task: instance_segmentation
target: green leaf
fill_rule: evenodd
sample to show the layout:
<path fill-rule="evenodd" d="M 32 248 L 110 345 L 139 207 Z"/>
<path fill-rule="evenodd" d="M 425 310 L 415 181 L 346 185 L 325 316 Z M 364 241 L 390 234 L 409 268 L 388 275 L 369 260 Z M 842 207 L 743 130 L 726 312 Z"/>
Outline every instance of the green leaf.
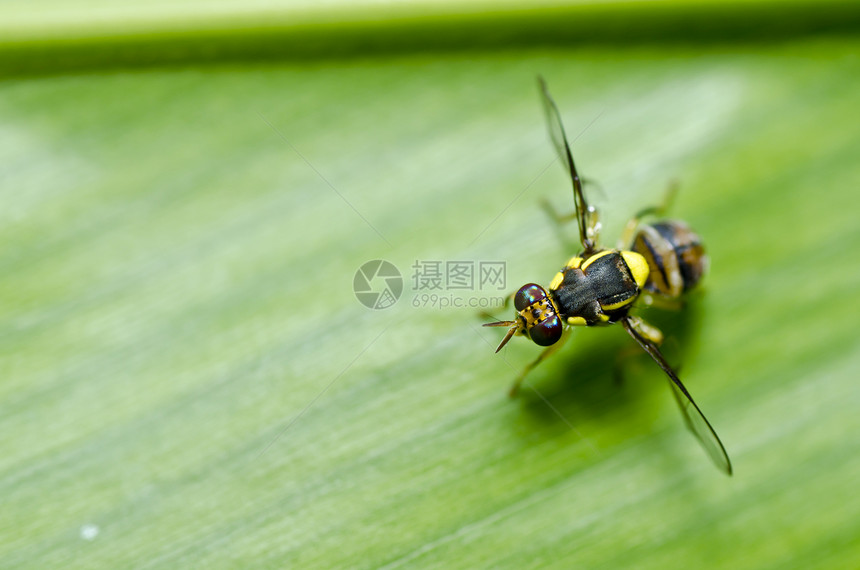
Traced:
<path fill-rule="evenodd" d="M 6 70 L 41 73 L 0 83 L 0 268 L 0 429 L 4 435 L 0 464 L 0 559 L 7 568 L 242 567 L 559 567 L 853 567 L 860 558 L 860 500 L 857 496 L 860 350 L 855 319 L 860 303 L 858 251 L 860 42 L 853 36 L 802 36 L 777 42 L 621 42 L 548 48 L 534 35 L 515 50 L 443 50 L 399 55 L 375 49 L 342 57 L 231 62 L 229 57 L 180 58 L 186 65 L 127 68 L 139 52 L 111 55 L 112 46 L 130 45 L 95 26 L 89 58 L 62 64 L 64 44 L 39 35 L 35 52 L 0 46 Z M 589 195 L 602 212 L 604 243 L 612 245 L 629 215 L 659 200 L 672 179 L 681 185 L 672 213 L 704 237 L 712 263 L 703 288 L 680 314 L 649 310 L 648 317 L 668 334 L 665 351 L 725 444 L 736 469 L 731 479 L 716 470 L 685 428 L 659 370 L 618 327 L 576 331 L 567 347 L 531 373 L 518 400 L 507 399 L 508 383 L 540 350 L 521 338 L 494 356 L 501 332 L 481 327 L 480 309 L 527 282 L 545 283 L 576 250 L 576 228 L 552 226 L 538 204 L 546 198 L 561 212 L 572 207 L 570 186 L 547 138 L 535 78 L 545 76 L 564 118 Z M 504 289 L 417 289 L 415 267 L 506 262 Z M 394 307 L 370 311 L 353 294 L 355 272 L 368 260 L 393 262 L 403 277 L 403 292 Z M 244 28 L 233 38 L 240 44 L 254 35 Z"/>

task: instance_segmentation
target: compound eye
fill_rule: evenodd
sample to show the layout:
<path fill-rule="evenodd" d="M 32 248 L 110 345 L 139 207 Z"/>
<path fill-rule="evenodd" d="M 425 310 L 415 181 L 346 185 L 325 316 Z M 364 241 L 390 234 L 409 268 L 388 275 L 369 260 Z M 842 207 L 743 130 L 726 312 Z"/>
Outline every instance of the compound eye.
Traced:
<path fill-rule="evenodd" d="M 523 286 L 518 290 L 514 298 L 514 305 L 517 311 L 522 311 L 534 304 L 547 298 L 546 291 L 539 285 L 532 283 Z"/>
<path fill-rule="evenodd" d="M 540 346 L 548 346 L 553 344 L 559 340 L 561 336 L 563 328 L 561 321 L 557 316 L 553 315 L 552 317 L 546 319 L 532 327 L 529 332 L 530 339 Z"/>

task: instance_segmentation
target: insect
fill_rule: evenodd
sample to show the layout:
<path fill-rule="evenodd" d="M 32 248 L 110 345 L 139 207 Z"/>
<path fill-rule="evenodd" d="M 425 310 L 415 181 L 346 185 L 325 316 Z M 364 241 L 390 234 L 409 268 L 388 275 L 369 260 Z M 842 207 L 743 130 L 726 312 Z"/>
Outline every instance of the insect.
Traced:
<path fill-rule="evenodd" d="M 665 201 L 663 206 L 644 210 L 632 218 L 623 231 L 619 249 L 603 249 L 598 246 L 599 221 L 596 209 L 587 203 L 557 106 L 550 95 L 545 81 L 539 77 L 539 87 L 552 141 L 572 180 L 575 211 L 568 217 L 555 217 L 560 221 L 576 217 L 582 251 L 570 259 L 554 277 L 547 288 L 532 282 L 522 286 L 512 297 L 516 314 L 514 320 L 485 323 L 488 327 L 509 327 L 497 349 L 498 353 L 514 335 L 526 337 L 545 349 L 516 379 L 511 391 L 513 396 L 526 374 L 560 347 L 573 327 L 604 326 L 619 323 L 664 372 L 687 425 L 718 468 L 727 474 L 732 475 L 731 462 L 719 437 L 659 349 L 663 336 L 661 332 L 630 312 L 636 302 L 666 306 L 678 305 L 684 293 L 695 286 L 707 270 L 708 262 L 700 238 L 681 221 L 661 220 L 651 224 L 642 223 L 643 218 L 664 213 L 669 201 Z"/>

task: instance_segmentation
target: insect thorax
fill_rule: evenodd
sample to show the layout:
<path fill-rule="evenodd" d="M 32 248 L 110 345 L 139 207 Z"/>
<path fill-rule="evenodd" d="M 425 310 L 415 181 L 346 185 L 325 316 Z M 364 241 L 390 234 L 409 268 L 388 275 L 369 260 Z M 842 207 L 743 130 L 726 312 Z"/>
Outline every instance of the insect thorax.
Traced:
<path fill-rule="evenodd" d="M 643 257 L 637 253 L 630 251 L 605 250 L 595 254 L 584 260 L 580 257 L 573 257 L 551 283 L 549 292 L 561 316 L 568 324 L 593 326 L 612 323 L 625 316 L 640 293 L 641 288 L 648 276 L 648 267 Z"/>

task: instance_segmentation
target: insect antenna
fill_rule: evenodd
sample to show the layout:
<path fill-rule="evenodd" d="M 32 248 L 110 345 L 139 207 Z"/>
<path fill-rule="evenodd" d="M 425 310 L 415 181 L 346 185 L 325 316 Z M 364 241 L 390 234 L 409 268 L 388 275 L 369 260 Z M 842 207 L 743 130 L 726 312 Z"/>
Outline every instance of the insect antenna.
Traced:
<path fill-rule="evenodd" d="M 497 321 L 499 322 L 486 323 L 482 326 L 489 327 L 501 327 L 505 326 L 510 327 L 507 333 L 497 348 L 495 352 L 497 353 L 503 348 L 516 332 L 519 327 L 518 321 Z"/>

